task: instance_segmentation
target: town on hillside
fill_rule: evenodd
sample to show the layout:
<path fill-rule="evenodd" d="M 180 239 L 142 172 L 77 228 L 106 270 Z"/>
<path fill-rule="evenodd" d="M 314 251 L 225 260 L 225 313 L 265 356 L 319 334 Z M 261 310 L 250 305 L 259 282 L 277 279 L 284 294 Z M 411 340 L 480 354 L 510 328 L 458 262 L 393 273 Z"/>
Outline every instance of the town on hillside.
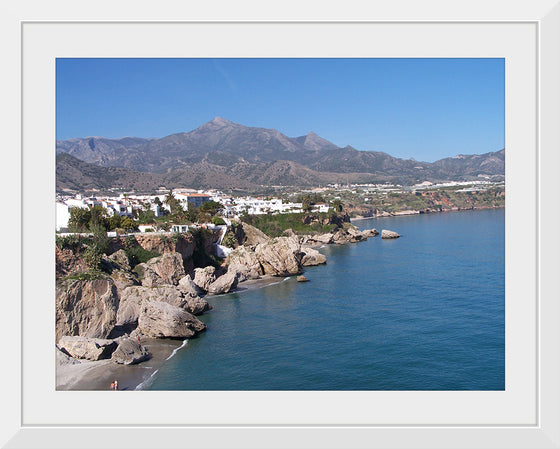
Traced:
<path fill-rule="evenodd" d="M 237 196 L 214 189 L 200 190 L 181 188 L 168 190 L 163 186 L 151 194 L 136 194 L 132 192 L 116 192 L 100 195 L 96 192 L 88 192 L 88 195 L 66 191 L 58 192 L 56 200 L 56 229 L 57 233 L 90 232 L 89 224 L 103 218 L 103 223 L 110 236 L 129 232 L 186 232 L 190 226 L 206 226 L 231 224 L 231 220 L 237 220 L 246 215 L 260 215 L 295 214 L 307 212 L 325 213 L 346 210 L 351 217 L 373 217 L 493 207 L 503 207 L 505 199 L 504 181 L 494 182 L 486 180 L 471 181 L 434 184 L 428 181 L 411 186 L 395 184 L 332 184 L 307 190 L 285 191 L 279 196 Z"/>

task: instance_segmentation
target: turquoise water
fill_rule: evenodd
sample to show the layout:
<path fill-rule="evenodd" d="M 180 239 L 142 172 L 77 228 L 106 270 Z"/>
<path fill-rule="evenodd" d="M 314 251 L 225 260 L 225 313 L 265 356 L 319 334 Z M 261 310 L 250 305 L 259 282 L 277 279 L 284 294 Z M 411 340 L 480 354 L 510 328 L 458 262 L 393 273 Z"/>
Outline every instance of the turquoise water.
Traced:
<path fill-rule="evenodd" d="M 209 329 L 198 338 L 191 341 L 159 369 L 150 388 L 160 390 L 504 390 L 504 209 L 362 220 L 355 223 L 361 228 L 391 229 L 403 235 L 397 240 L 382 240 L 379 236 L 364 242 L 342 246 L 328 246 L 321 249 L 328 258 L 327 265 L 305 269 L 309 283 L 297 283 L 295 278 L 279 279 L 280 283 L 262 288 L 210 298 L 214 309 L 201 317 Z"/>

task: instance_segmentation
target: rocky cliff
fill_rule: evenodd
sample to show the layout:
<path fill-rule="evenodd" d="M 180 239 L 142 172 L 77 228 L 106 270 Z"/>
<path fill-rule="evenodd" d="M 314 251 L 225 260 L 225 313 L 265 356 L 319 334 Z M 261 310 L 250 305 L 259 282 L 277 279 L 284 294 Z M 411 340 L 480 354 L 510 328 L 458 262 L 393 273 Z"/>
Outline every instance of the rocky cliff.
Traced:
<path fill-rule="evenodd" d="M 111 242 L 109 255 L 103 254 L 99 268 L 89 269 L 84 257 L 89 244 L 74 242 L 70 248 L 57 248 L 56 337 L 59 349 L 71 357 L 95 360 L 111 357 L 114 362 L 123 364 L 138 363 L 150 357 L 135 338 L 192 338 L 207 328 L 196 316 L 212 309 L 203 295 L 219 295 L 234 290 L 240 282 L 265 276 L 285 276 L 300 275 L 305 267 L 327 263 L 326 257 L 313 248 L 324 244 L 342 244 L 362 241 L 379 233 L 375 230 L 361 231 L 343 220 L 336 232 L 319 235 L 299 236 L 287 231 L 285 236 L 271 238 L 249 225 L 237 226 L 235 232 L 240 241 L 221 266 L 207 266 L 194 268 L 193 256 L 200 251 L 211 253 L 218 232 L 207 231 L 198 235 L 187 234 L 175 236 L 140 235 L 116 239 Z M 132 245 L 163 254 L 133 265 L 128 252 Z"/>

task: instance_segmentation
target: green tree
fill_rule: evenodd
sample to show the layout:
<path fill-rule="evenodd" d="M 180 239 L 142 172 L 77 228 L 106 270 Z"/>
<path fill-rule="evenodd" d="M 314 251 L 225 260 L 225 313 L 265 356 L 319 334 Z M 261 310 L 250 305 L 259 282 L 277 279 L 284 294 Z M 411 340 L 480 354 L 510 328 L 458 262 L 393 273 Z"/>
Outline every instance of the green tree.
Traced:
<path fill-rule="evenodd" d="M 335 211 L 336 212 L 342 212 L 343 208 L 343 204 L 341 200 L 339 199 L 335 199 L 331 201 L 331 205 Z"/>
<path fill-rule="evenodd" d="M 198 222 L 199 220 L 199 209 L 189 202 L 187 205 L 186 216 L 187 220 L 191 222 L 192 223 Z"/>
<path fill-rule="evenodd" d="M 69 228 L 72 232 L 86 232 L 88 228 L 91 217 L 91 213 L 89 209 L 82 208 L 76 207 L 70 207 L 69 212 L 70 216 L 68 224 Z"/>
<path fill-rule="evenodd" d="M 199 208 L 201 212 L 206 212 L 212 216 L 213 216 L 219 213 L 223 208 L 223 206 L 219 203 L 215 201 L 211 200 L 209 201 L 203 202 Z"/>
<path fill-rule="evenodd" d="M 135 230 L 137 229 L 137 225 L 135 221 L 128 217 L 122 217 L 121 221 L 121 225 L 120 227 L 128 231 Z"/>
<path fill-rule="evenodd" d="M 212 223 L 217 226 L 220 225 L 225 225 L 226 223 L 223 218 L 217 216 L 213 216 L 215 217 L 212 217 Z"/>
<path fill-rule="evenodd" d="M 170 211 L 172 215 L 176 215 L 177 213 L 184 212 L 184 211 L 179 201 L 173 195 L 172 191 L 169 191 L 164 200 L 164 202 L 170 209 Z"/>
<path fill-rule="evenodd" d="M 90 219 L 88 225 L 90 229 L 93 226 L 100 226 L 107 227 L 106 223 L 107 219 L 107 210 L 99 205 L 95 205 L 90 210 Z"/>
<path fill-rule="evenodd" d="M 121 227 L 121 224 L 122 218 L 119 214 L 115 213 L 113 215 L 107 219 L 107 229 L 109 230 L 113 230 Z"/>
<path fill-rule="evenodd" d="M 311 201 L 309 197 L 304 197 L 302 200 L 302 209 L 304 212 L 308 212 L 311 210 L 312 206 L 312 205 Z"/>
<path fill-rule="evenodd" d="M 139 212 L 138 217 L 138 222 L 143 224 L 147 224 L 152 223 L 155 221 L 155 215 L 154 211 L 150 210 L 144 210 Z"/>
<path fill-rule="evenodd" d="M 106 253 L 109 251 L 110 240 L 107 236 L 107 232 L 104 226 L 99 224 L 95 224 L 90 226 L 90 230 L 93 234 L 92 241 L 92 245 L 96 247 L 101 254 Z"/>

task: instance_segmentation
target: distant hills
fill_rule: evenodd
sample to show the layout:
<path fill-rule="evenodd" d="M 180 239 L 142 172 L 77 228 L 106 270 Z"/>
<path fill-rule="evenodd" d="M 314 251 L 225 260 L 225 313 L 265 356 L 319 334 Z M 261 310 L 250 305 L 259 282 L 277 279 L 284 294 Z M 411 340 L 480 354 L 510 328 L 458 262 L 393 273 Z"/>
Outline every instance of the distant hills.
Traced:
<path fill-rule="evenodd" d="M 138 190 L 151 190 L 161 185 L 168 187 L 219 188 L 235 188 L 250 189 L 265 186 L 312 186 L 329 183 L 364 182 L 381 182 L 390 181 L 410 184 L 421 181 L 464 180 L 474 179 L 480 176 L 504 176 L 504 150 L 478 155 L 464 155 L 444 159 L 431 163 L 396 158 L 382 152 L 360 151 L 349 146 L 341 148 L 312 132 L 300 137 L 289 137 L 273 129 L 249 127 L 218 117 L 188 133 L 179 133 L 157 139 L 129 137 L 114 139 L 99 137 L 80 138 L 57 141 L 57 189 L 69 188 L 77 190 L 96 188 L 120 187 Z"/>

